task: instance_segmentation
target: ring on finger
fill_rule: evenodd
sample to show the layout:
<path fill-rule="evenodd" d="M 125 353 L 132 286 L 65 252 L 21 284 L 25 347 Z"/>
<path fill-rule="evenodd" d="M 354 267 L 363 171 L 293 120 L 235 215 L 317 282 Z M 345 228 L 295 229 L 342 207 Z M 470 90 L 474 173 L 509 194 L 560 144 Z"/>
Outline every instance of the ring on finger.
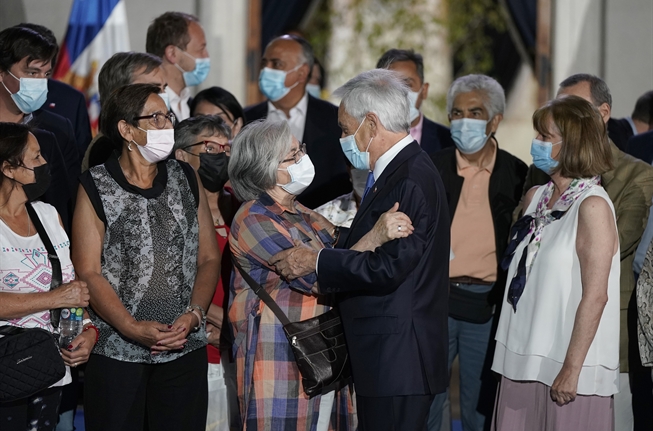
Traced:
<path fill-rule="evenodd" d="M 401 225 L 398 225 L 397 230 L 399 231 L 403 230 L 402 229 Z"/>

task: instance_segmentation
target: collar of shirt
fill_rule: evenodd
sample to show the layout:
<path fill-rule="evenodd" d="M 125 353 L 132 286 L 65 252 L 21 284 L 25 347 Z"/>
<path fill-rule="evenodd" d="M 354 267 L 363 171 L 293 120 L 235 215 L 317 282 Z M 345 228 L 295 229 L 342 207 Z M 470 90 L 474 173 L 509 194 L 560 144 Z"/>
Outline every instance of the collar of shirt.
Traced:
<path fill-rule="evenodd" d="M 420 119 L 418 123 L 415 127 L 411 127 L 410 130 L 410 135 L 413 136 L 416 141 L 421 145 L 421 141 L 423 125 L 424 116 L 421 112 L 420 115 Z"/>
<path fill-rule="evenodd" d="M 636 126 L 633 120 L 632 121 L 632 117 L 625 117 L 631 127 L 633 132 L 633 136 L 637 135 L 638 133 Z"/>
<path fill-rule="evenodd" d="M 376 182 L 385 169 L 395 157 L 399 152 L 415 140 L 410 134 L 408 134 L 395 144 L 382 155 L 378 159 L 375 164 L 374 170 L 373 171 L 374 179 Z"/>
<path fill-rule="evenodd" d="M 190 107 L 188 106 L 188 102 L 190 98 L 190 91 L 189 87 L 184 87 L 179 96 L 168 85 L 165 90 L 169 97 L 170 106 L 178 121 L 182 121 L 190 116 Z"/>
<path fill-rule="evenodd" d="M 306 91 L 304 95 L 294 107 L 290 109 L 290 115 L 289 119 L 282 110 L 278 109 L 268 100 L 268 117 L 288 120 L 293 135 L 301 143 L 303 139 L 308 103 L 308 94 Z"/>
<path fill-rule="evenodd" d="M 468 168 L 475 168 L 479 170 L 485 170 L 491 174 L 493 170 L 496 160 L 497 146 L 492 139 L 488 143 L 493 146 L 493 150 L 492 154 L 488 158 L 484 160 L 484 164 L 482 166 L 478 167 L 471 165 L 467 159 L 460 153 L 458 149 L 455 150 L 457 167 L 458 171 L 459 172 Z"/>
<path fill-rule="evenodd" d="M 20 124 L 24 124 L 26 125 L 30 123 L 33 119 L 33 113 L 29 113 L 24 115 L 22 120 L 18 123 Z"/>

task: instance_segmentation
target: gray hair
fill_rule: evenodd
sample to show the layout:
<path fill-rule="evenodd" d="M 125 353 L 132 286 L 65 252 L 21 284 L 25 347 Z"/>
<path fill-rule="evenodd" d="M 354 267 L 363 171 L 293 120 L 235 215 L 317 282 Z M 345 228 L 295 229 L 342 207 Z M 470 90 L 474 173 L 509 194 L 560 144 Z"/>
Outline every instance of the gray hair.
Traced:
<path fill-rule="evenodd" d="M 217 134 L 231 140 L 231 133 L 230 128 L 220 116 L 216 115 L 205 116 L 201 115 L 195 117 L 191 117 L 176 124 L 174 128 L 174 144 L 173 151 L 179 149 L 183 149 L 189 146 L 197 143 L 197 137 L 204 135 L 213 135 Z"/>
<path fill-rule="evenodd" d="M 258 199 L 263 193 L 273 188 L 277 182 L 277 171 L 279 163 L 290 150 L 292 142 L 292 136 L 290 128 L 286 120 L 257 120 L 244 127 L 236 137 L 232 144 L 228 173 L 234 192 L 239 200 L 246 201 Z"/>
<path fill-rule="evenodd" d="M 605 103 L 612 107 L 612 97 L 608 86 L 602 79 L 594 75 L 582 73 L 572 75 L 561 82 L 559 86 L 560 89 L 571 87 L 583 82 L 588 82 L 590 89 L 591 102 L 597 107 L 598 107 Z"/>
<path fill-rule="evenodd" d="M 385 129 L 392 132 L 408 132 L 410 127 L 409 114 L 410 110 L 408 96 L 409 89 L 397 72 L 384 69 L 374 69 L 360 74 L 350 80 L 341 87 L 334 91 L 334 95 L 342 98 L 342 104 L 346 112 L 353 117 L 360 123 L 369 112 L 376 114 Z"/>
<path fill-rule="evenodd" d="M 100 101 L 109 97 L 114 90 L 125 85 L 131 84 L 134 78 L 134 73 L 144 67 L 146 75 L 162 64 L 162 59 L 151 54 L 138 52 L 121 52 L 115 54 L 105 62 L 100 71 L 98 81 Z"/>
<path fill-rule="evenodd" d="M 475 91 L 481 93 L 484 100 L 484 107 L 488 112 L 490 120 L 499 114 L 503 114 L 505 110 L 505 95 L 503 87 L 494 79 L 488 76 L 479 74 L 470 74 L 459 78 L 454 81 L 450 87 L 447 94 L 447 113 L 451 114 L 455 98 L 460 94 Z"/>

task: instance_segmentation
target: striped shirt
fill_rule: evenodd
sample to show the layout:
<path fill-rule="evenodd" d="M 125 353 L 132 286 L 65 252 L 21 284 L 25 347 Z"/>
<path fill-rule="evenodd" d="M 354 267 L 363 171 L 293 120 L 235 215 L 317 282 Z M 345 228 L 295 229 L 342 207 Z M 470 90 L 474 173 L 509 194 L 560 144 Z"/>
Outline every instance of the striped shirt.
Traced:
<path fill-rule="evenodd" d="M 245 430 L 291 430 L 314 431 L 317 425 L 320 397 L 309 398 L 304 392 L 295 360 L 280 323 L 273 313 L 257 296 L 243 279 L 238 271 L 234 269 L 230 286 L 229 317 L 234 333 L 234 353 L 236 361 L 239 402 Z M 316 250 L 332 246 L 333 239 L 311 216 L 307 208 L 298 203 L 294 204 L 295 213 L 288 212 L 265 193 L 257 200 L 244 203 L 234 218 L 230 236 L 230 248 L 239 265 L 256 281 L 262 285 L 292 322 L 308 319 L 327 312 L 330 308 L 325 298 L 312 294 L 311 289 L 317 279 L 316 273 L 288 282 L 282 279 L 267 262 L 274 254 L 292 247 L 294 238 Z M 344 388 L 336 396 L 332 411 L 329 430 L 354 430 L 356 426 L 350 388 Z"/>

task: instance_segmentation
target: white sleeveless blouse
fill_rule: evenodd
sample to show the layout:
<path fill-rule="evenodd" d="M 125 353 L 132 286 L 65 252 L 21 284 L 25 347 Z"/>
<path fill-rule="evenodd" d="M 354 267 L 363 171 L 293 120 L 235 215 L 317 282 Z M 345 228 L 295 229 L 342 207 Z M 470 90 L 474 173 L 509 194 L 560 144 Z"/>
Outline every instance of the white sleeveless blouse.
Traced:
<path fill-rule="evenodd" d="M 589 196 L 600 196 L 608 202 L 614 218 L 614 208 L 605 190 L 600 186 L 594 186 L 585 190 L 562 218 L 544 227 L 539 251 L 515 311 L 507 301 L 508 288 L 527 244 L 529 236 L 518 245 L 508 271 L 508 276 L 496 339 L 497 343 L 492 370 L 512 380 L 519 381 L 538 381 L 551 387 L 564 362 L 574 326 L 576 313 L 582 296 L 582 287 L 580 265 L 576 249 L 578 214 L 581 203 Z M 596 334 L 585 359 L 579 378 L 577 394 L 609 396 L 619 392 L 619 303 L 620 251 L 613 256 L 608 283 L 608 301 L 604 309 Z M 525 213 L 533 214 L 545 187 L 539 187 Z"/>

